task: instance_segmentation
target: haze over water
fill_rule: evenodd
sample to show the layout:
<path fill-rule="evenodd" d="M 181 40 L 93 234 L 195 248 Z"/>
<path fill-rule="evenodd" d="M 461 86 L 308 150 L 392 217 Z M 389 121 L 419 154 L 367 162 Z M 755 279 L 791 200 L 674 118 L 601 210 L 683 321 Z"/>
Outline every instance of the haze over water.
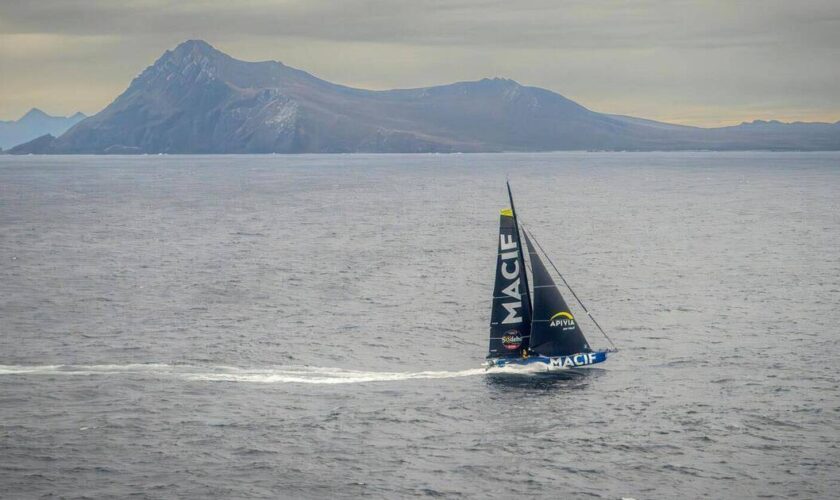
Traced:
<path fill-rule="evenodd" d="M 594 498 L 829 498 L 840 492 L 840 350 L 837 340 L 840 311 L 840 153 L 554 153 L 550 154 L 83 157 L 0 157 L 0 496 L 290 497 L 294 498 L 451 496 L 502 498 L 517 496 Z M 479 368 L 486 351 L 499 209 L 507 206 L 504 180 L 509 173 L 520 216 L 622 350 L 600 368 L 560 378 L 492 378 Z M 572 303 L 589 341 L 598 348 L 607 344 Z"/>

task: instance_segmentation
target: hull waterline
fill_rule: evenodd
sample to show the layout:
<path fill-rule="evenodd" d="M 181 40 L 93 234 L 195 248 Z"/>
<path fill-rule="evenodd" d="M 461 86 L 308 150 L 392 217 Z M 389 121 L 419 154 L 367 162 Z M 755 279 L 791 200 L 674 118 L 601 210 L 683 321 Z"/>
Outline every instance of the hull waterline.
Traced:
<path fill-rule="evenodd" d="M 539 355 L 520 358 L 501 358 L 489 359 L 484 365 L 485 369 L 497 373 L 538 373 L 566 371 L 571 369 L 585 367 L 607 361 L 607 350 L 588 353 L 580 353 L 567 356 L 560 356 L 552 357 Z"/>

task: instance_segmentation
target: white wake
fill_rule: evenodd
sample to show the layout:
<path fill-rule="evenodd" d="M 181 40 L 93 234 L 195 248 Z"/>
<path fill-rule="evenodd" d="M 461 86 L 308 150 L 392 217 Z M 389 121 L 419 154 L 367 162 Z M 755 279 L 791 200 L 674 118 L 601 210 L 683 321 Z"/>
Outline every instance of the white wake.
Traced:
<path fill-rule="evenodd" d="M 154 364 L 105 364 L 101 365 L 0 365 L 0 375 L 87 376 L 122 374 L 153 378 L 171 378 L 196 381 L 269 383 L 338 384 L 450 378 L 473 376 L 484 373 L 484 369 L 480 368 L 457 371 L 385 372 L 348 370 L 337 368 L 302 366 L 285 366 L 269 368 L 246 368 L 227 366 L 209 366 Z"/>

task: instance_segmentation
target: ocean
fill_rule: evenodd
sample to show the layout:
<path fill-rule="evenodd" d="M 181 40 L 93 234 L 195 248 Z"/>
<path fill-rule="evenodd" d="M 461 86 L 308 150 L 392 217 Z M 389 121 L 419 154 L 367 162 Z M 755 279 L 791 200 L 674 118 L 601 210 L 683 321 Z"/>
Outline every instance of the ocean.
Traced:
<path fill-rule="evenodd" d="M 578 153 L 455 155 L 142 156 L 0 157 L 0 498 L 123 498 L 414 498 L 838 498 L 840 480 L 840 153 Z M 500 208 L 507 207 L 505 180 L 509 175 L 521 221 L 531 230 L 620 350 L 602 365 L 559 376 L 490 377 L 484 370 Z M 591 323 L 581 319 L 582 330 L 595 348 L 608 345 Z M 566 292 L 575 315 L 586 317 Z"/>

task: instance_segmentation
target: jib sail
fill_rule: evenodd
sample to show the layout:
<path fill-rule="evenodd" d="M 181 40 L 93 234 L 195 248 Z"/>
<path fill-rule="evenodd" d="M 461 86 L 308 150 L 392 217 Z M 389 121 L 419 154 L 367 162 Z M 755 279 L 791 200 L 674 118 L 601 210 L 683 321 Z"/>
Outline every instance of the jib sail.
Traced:
<path fill-rule="evenodd" d="M 531 326 L 531 307 L 524 261 L 516 220 L 512 209 L 501 210 L 498 252 L 490 329 L 489 358 L 522 356 L 523 350 L 528 350 Z"/>
<path fill-rule="evenodd" d="M 530 351 L 547 356 L 562 356 L 580 353 L 587 353 L 592 351 L 577 322 L 567 305 L 560 292 L 535 250 L 526 232 L 525 237 L 531 266 L 534 291 L 533 296 L 533 312 L 530 342 Z"/>

